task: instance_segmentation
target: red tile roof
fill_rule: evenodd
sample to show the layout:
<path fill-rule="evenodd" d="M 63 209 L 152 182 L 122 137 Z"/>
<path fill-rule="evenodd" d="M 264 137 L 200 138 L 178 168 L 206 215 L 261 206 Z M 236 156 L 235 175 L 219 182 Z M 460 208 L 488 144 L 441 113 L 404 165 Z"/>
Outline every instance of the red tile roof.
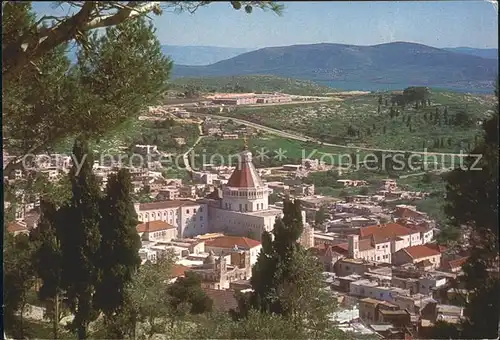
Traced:
<path fill-rule="evenodd" d="M 138 233 L 145 232 L 153 232 L 172 229 L 176 229 L 176 227 L 166 222 L 162 221 L 150 221 L 152 222 L 147 222 L 137 225 L 136 229 Z"/>
<path fill-rule="evenodd" d="M 440 255 L 441 253 L 432 247 L 430 247 L 426 245 L 418 245 L 410 247 L 402 249 L 408 254 L 408 255 L 414 259 L 418 259 L 437 255 Z"/>
<path fill-rule="evenodd" d="M 360 238 L 365 238 L 373 235 L 376 242 L 383 241 L 381 240 L 391 239 L 400 236 L 404 236 L 414 234 L 418 232 L 411 229 L 396 223 L 389 223 L 387 224 L 370 226 L 364 227 L 359 229 L 360 234 Z"/>
<path fill-rule="evenodd" d="M 401 218 L 421 218 L 425 216 L 423 213 L 412 210 L 408 208 L 401 207 L 397 207 L 394 213 L 394 214 L 396 217 Z"/>
<path fill-rule="evenodd" d="M 457 259 L 451 260 L 449 261 L 444 264 L 444 267 L 448 269 L 455 269 L 461 267 L 467 261 L 468 257 L 462 257 Z"/>
<path fill-rule="evenodd" d="M 331 247 L 331 250 L 339 254 L 347 256 L 348 254 L 348 243 L 343 243 L 339 244 L 333 245 Z"/>
<path fill-rule="evenodd" d="M 231 187 L 244 188 L 249 188 L 260 187 L 264 186 L 262 181 L 259 176 L 256 169 L 251 161 L 251 153 L 247 152 L 243 152 L 241 155 L 241 161 L 231 175 L 228 181 L 227 186 Z"/>
<path fill-rule="evenodd" d="M 182 206 L 199 206 L 200 204 L 194 201 L 186 200 L 170 200 L 166 201 L 163 201 L 147 203 L 143 203 L 139 205 L 139 211 L 155 210 L 173 208 L 178 208 Z"/>
<path fill-rule="evenodd" d="M 447 247 L 442 245 L 440 245 L 436 243 L 428 243 L 427 246 L 436 250 L 440 252 L 440 253 L 444 253 L 447 249 Z"/>
<path fill-rule="evenodd" d="M 173 264 L 171 268 L 171 273 L 172 277 L 180 277 L 185 275 L 185 272 L 190 270 L 190 268 L 182 265 L 174 264 Z"/>
<path fill-rule="evenodd" d="M 240 249 L 244 250 L 248 250 L 255 247 L 256 247 L 262 244 L 260 242 L 246 237 L 230 236 L 223 236 L 205 241 L 205 247 L 212 247 L 216 248 L 233 249 L 236 245 Z"/>

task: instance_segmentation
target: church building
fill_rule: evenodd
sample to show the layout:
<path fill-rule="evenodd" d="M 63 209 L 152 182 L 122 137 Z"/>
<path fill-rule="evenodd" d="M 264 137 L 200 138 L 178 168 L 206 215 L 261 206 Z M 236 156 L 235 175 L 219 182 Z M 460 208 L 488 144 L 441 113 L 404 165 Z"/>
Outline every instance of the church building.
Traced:
<path fill-rule="evenodd" d="M 218 232 L 230 235 L 246 237 L 260 241 L 263 231 L 272 232 L 276 218 L 283 215 L 282 209 L 269 205 L 269 195 L 271 191 L 259 176 L 252 161 L 252 154 L 246 147 L 239 155 L 239 163 L 226 184 L 213 192 L 207 197 L 196 202 L 179 201 L 179 211 L 170 212 L 148 211 L 149 207 L 156 208 L 163 204 L 174 211 L 177 201 L 154 202 L 154 203 L 136 205 L 136 210 L 141 221 L 147 221 L 144 217 L 148 216 L 150 221 L 166 217 L 165 221 L 177 227 L 179 238 L 190 237 L 210 232 Z M 304 225 L 304 230 L 300 242 L 304 247 L 309 248 L 313 246 L 314 239 L 313 230 L 305 220 L 305 211 L 301 211 Z M 185 211 L 196 214 L 188 219 Z"/>

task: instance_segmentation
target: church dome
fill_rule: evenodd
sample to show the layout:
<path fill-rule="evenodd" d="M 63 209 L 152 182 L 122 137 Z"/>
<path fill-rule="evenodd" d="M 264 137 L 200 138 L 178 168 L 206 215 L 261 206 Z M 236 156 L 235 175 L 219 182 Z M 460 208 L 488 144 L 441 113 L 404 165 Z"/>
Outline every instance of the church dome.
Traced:
<path fill-rule="evenodd" d="M 254 188 L 263 187 L 264 185 L 256 169 L 252 162 L 252 154 L 249 150 L 245 150 L 240 153 L 240 160 L 238 165 L 232 174 L 228 181 L 227 186 L 237 188 Z"/>

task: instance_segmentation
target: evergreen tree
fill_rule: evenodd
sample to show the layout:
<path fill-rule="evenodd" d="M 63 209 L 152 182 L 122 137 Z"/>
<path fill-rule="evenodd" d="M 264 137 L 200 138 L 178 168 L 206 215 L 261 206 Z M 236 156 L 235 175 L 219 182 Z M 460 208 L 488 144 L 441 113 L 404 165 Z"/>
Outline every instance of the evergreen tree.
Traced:
<path fill-rule="evenodd" d="M 240 296 L 240 308 L 244 317 L 249 315 L 250 309 L 254 308 L 264 313 L 273 313 L 281 315 L 289 320 L 293 327 L 324 332 L 331 326 L 328 317 L 335 303 L 330 294 L 324 291 L 321 276 L 322 269 L 316 259 L 311 255 L 297 242 L 303 230 L 302 218 L 299 201 L 284 201 L 283 218 L 277 219 L 273 229 L 274 241 L 270 233 L 264 232 L 262 239 L 262 249 L 256 264 L 253 268 L 251 282 L 253 290 L 248 299 Z"/>
<path fill-rule="evenodd" d="M 378 100 L 378 102 L 379 108 L 381 104 L 382 106 L 383 100 L 382 95 L 379 95 Z"/>
<path fill-rule="evenodd" d="M 98 265 L 100 258 L 100 247 L 101 237 L 99 227 L 100 218 L 99 205 L 101 195 L 98 181 L 92 171 L 93 161 L 86 140 L 82 137 L 77 137 L 73 149 L 73 165 L 69 174 L 72 186 L 72 197 L 70 203 L 62 207 L 58 216 L 58 223 L 62 225 L 60 229 L 61 239 L 61 247 L 63 255 L 62 268 L 62 285 L 67 294 L 70 309 L 75 316 L 72 326 L 76 331 L 79 339 L 86 339 L 88 325 L 97 315 L 97 311 L 93 307 L 93 299 L 100 272 Z"/>
<path fill-rule="evenodd" d="M 462 170 L 458 168 L 449 174 L 447 180 L 447 205 L 445 209 L 453 225 L 457 228 L 466 225 L 472 228 L 468 246 L 470 255 L 463 267 L 464 274 L 459 279 L 470 293 L 464 313 L 467 319 L 463 326 L 461 338 L 498 338 L 498 331 L 500 304 L 500 281 L 498 273 L 498 256 L 499 252 L 498 241 L 498 120 L 499 114 L 497 105 L 492 116 L 483 123 L 484 138 L 475 147 L 471 154 L 482 154 L 479 164 L 475 164 L 476 160 L 473 156 L 465 162 L 468 168 L 474 164 L 481 170 L 473 169 Z M 498 99 L 498 82 L 495 95 Z"/>
<path fill-rule="evenodd" d="M 138 254 L 141 244 L 136 228 L 138 222 L 131 195 L 133 191 L 129 172 L 125 169 L 120 169 L 117 174 L 109 177 L 105 196 L 101 202 L 101 210 L 100 233 L 102 238 L 100 246 L 100 279 L 96 289 L 95 300 L 96 307 L 104 312 L 108 316 L 118 312 L 124 303 L 126 286 L 131 280 L 140 263 L 140 258 Z"/>
<path fill-rule="evenodd" d="M 388 101 L 386 98 L 385 103 L 386 108 L 388 105 Z"/>
<path fill-rule="evenodd" d="M 28 292 L 32 289 L 35 282 L 35 271 L 31 261 L 33 249 L 28 236 L 24 234 L 17 235 L 5 234 L 4 253 L 4 282 L 3 292 L 4 312 L 4 321 L 6 326 L 6 330 L 10 332 L 14 338 L 19 338 L 23 339 L 25 335 L 24 315 L 28 297 Z M 18 317 L 15 312 L 19 312 Z"/>
<path fill-rule="evenodd" d="M 57 43 L 40 55 L 36 56 L 32 63 L 27 63 L 19 73 L 8 66 L 4 65 L 3 74 L 9 69 L 8 73 L 13 75 L 4 81 L 2 106 L 4 114 L 4 132 L 8 137 L 8 146 L 15 149 L 18 156 L 6 165 L 5 172 L 9 173 L 22 166 L 22 157 L 28 153 L 38 153 L 52 147 L 63 139 L 71 138 L 83 131 L 95 138 L 129 119 L 137 116 L 141 110 L 155 102 L 165 90 L 172 63 L 162 54 L 160 45 L 152 28 L 143 17 L 135 16 L 133 20 L 128 20 L 99 34 L 93 33 L 81 39 L 86 40 L 88 48 L 78 49 L 78 61 L 72 66 L 67 53 L 71 39 Z M 10 54 L 5 52 L 25 39 L 30 39 L 40 31 L 47 30 L 37 25 L 30 2 L 3 2 L 2 7 L 3 30 L 2 39 L 3 61 L 11 66 L 19 62 L 11 57 L 19 51 Z M 46 36 L 43 44 L 28 44 L 28 49 L 46 48 L 51 45 L 46 42 L 53 39 L 53 34 Z M 27 52 L 22 58 L 34 57 Z M 110 11 L 114 4 L 107 3 Z M 42 24 L 47 25 L 47 20 L 41 20 Z M 65 31 L 68 27 L 60 28 Z"/>
<path fill-rule="evenodd" d="M 169 304 L 172 308 L 172 311 L 178 316 L 184 316 L 186 310 L 182 308 L 182 304 L 189 304 L 189 308 L 187 311 L 192 314 L 201 314 L 212 310 L 213 301 L 211 300 L 201 288 L 201 277 L 197 274 L 189 271 L 183 278 L 179 278 L 171 285 L 167 289 L 167 293 L 170 298 Z"/>
<path fill-rule="evenodd" d="M 53 335 L 54 339 L 58 339 L 58 326 L 61 314 L 60 307 L 60 299 L 62 291 L 61 287 L 62 269 L 62 257 L 61 246 L 58 234 L 57 217 L 57 211 L 55 205 L 51 202 L 42 200 L 40 203 L 40 220 L 37 228 L 32 234 L 35 241 L 38 244 L 32 260 L 37 272 L 37 276 L 42 282 L 39 292 L 39 300 L 48 302 L 53 309 L 48 313 L 53 323 Z"/>
<path fill-rule="evenodd" d="M 427 114 L 428 113 L 424 112 L 424 116 L 423 117 L 426 122 L 427 119 Z"/>

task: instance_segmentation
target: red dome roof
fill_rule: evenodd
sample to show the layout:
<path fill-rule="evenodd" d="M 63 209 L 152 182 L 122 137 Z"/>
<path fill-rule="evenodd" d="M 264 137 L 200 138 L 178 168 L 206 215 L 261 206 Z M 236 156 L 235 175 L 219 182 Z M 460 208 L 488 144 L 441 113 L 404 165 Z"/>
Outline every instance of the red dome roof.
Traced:
<path fill-rule="evenodd" d="M 251 152 L 243 152 L 241 155 L 241 160 L 239 164 L 234 171 L 228 181 L 227 186 L 231 187 L 244 188 L 249 188 L 264 187 L 263 183 L 256 170 L 251 160 Z"/>

